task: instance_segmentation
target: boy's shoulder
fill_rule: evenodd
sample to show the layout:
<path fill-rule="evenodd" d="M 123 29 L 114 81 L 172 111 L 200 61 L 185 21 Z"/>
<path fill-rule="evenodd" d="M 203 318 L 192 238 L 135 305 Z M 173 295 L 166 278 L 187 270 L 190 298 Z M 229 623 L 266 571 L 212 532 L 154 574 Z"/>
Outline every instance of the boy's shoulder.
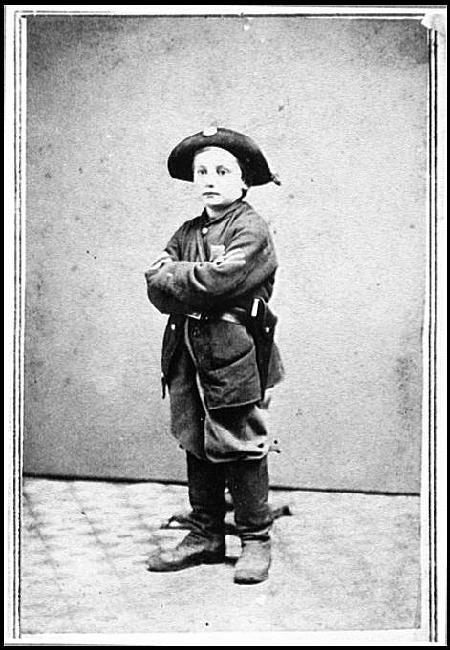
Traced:
<path fill-rule="evenodd" d="M 186 228 L 196 227 L 202 223 L 203 223 L 204 219 L 204 216 L 205 215 L 201 214 L 187 220 L 183 223 L 183 226 L 188 227 Z"/>
<path fill-rule="evenodd" d="M 179 227 L 178 226 L 177 233 L 184 233 L 190 230 L 195 229 L 199 227 L 203 220 L 202 215 L 201 215 L 185 220 Z"/>
<path fill-rule="evenodd" d="M 242 201 L 242 204 L 243 214 L 248 217 L 253 217 L 256 219 L 261 219 L 265 221 L 264 217 L 249 203 L 246 201 Z"/>
<path fill-rule="evenodd" d="M 235 216 L 235 222 L 246 226 L 251 228 L 255 228 L 258 230 L 267 230 L 269 227 L 268 221 L 250 204 L 243 200 L 240 207 Z"/>

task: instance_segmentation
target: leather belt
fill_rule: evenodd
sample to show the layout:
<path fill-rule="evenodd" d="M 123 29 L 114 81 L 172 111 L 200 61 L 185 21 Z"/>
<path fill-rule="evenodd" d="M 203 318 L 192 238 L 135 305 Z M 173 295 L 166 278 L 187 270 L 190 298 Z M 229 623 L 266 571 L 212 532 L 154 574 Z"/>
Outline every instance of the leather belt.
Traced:
<path fill-rule="evenodd" d="M 243 318 L 238 316 L 237 314 L 230 311 L 226 311 L 222 312 L 215 313 L 199 312 L 194 312 L 186 313 L 187 317 L 197 320 L 209 321 L 214 320 L 220 320 L 236 324 L 244 324 Z"/>

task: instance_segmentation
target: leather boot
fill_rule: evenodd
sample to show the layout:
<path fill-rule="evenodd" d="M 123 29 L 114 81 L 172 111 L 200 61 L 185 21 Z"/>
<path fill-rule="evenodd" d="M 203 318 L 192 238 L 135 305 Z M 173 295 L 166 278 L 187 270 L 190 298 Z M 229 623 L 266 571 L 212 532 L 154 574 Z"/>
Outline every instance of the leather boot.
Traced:
<path fill-rule="evenodd" d="M 191 531 L 173 550 L 161 550 L 151 555 L 148 559 L 148 570 L 160 572 L 167 571 L 176 571 L 189 567 L 201 564 L 210 564 L 223 562 L 225 558 L 225 536 L 224 527 L 225 505 L 225 476 L 223 466 L 200 459 L 187 452 L 187 466 L 189 497 L 192 510 L 189 516 L 189 527 Z"/>
<path fill-rule="evenodd" d="M 266 580 L 269 575 L 269 569 L 271 561 L 271 554 L 270 541 L 249 540 L 242 542 L 242 553 L 236 565 L 235 570 L 234 581 L 239 584 L 255 584 Z"/>
<path fill-rule="evenodd" d="M 256 460 L 238 461 L 227 464 L 228 487 L 232 496 L 235 509 L 235 518 L 236 528 L 242 542 L 242 554 L 236 565 L 234 581 L 240 584 L 253 584 L 261 582 L 267 579 L 271 560 L 270 551 L 270 530 L 272 522 L 272 516 L 268 504 L 268 493 L 269 483 L 267 457 Z"/>
<path fill-rule="evenodd" d="M 191 530 L 201 536 L 208 538 L 219 536 L 224 539 L 224 521 L 226 508 L 225 497 L 225 473 L 223 464 L 213 463 L 207 460 L 201 459 L 188 452 L 187 459 L 188 488 L 191 511 L 189 518 Z"/>
<path fill-rule="evenodd" d="M 208 564 L 223 563 L 225 556 L 225 546 L 224 539 L 220 536 L 213 538 L 200 537 L 196 533 L 190 532 L 173 550 L 163 550 L 151 555 L 148 559 L 148 570 L 154 572 L 163 572 L 176 571 L 202 564 Z"/>

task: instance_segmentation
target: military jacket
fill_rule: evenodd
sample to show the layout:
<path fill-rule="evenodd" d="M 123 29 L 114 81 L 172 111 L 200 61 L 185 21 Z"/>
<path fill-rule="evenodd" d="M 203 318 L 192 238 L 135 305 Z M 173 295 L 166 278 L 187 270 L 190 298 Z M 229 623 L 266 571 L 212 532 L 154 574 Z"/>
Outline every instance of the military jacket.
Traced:
<path fill-rule="evenodd" d="M 266 221 L 246 201 L 238 200 L 219 218 L 211 221 L 205 213 L 182 224 L 169 241 L 165 249 L 169 259 L 158 271 L 146 273 L 148 298 L 159 311 L 170 315 L 164 334 L 162 350 L 162 380 L 170 386 L 171 377 L 179 370 L 172 362 L 176 349 L 183 341 L 186 315 L 195 312 L 205 313 L 223 311 L 235 307 L 247 307 L 253 298 L 260 297 L 268 301 L 272 295 L 277 264 L 273 241 Z M 261 389 L 253 340 L 244 325 L 214 319 L 196 322 L 190 340 L 195 357 L 207 408 L 220 408 L 255 403 L 261 399 Z M 246 264 L 239 266 L 219 265 L 214 259 L 218 251 L 229 251 L 242 250 Z M 274 344 L 267 386 L 273 386 L 281 380 L 283 372 L 278 350 Z M 198 242 L 202 238 L 203 245 Z"/>

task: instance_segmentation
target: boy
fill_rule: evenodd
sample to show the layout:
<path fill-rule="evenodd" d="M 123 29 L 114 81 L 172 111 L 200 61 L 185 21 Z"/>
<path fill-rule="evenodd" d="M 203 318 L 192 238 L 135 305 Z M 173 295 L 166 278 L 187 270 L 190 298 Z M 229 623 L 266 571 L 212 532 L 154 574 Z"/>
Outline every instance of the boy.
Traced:
<path fill-rule="evenodd" d="M 149 558 L 149 571 L 174 571 L 198 564 L 223 562 L 225 557 L 224 518 L 226 485 L 233 500 L 236 526 L 242 545 L 242 554 L 236 565 L 234 579 L 236 583 L 253 584 L 267 579 L 270 562 L 270 537 L 271 517 L 268 505 L 268 436 L 260 411 L 265 405 L 266 390 L 282 380 L 282 365 L 273 337 L 276 320 L 266 305 L 272 293 L 277 264 L 273 243 L 266 223 L 244 199 L 249 187 L 277 181 L 258 146 L 245 135 L 224 128 L 212 128 L 184 139 L 169 155 L 168 168 L 172 177 L 194 183 L 204 203 L 202 216 L 185 222 L 175 233 L 164 250 L 146 274 L 149 300 L 163 313 L 171 314 L 163 338 L 162 361 L 163 395 L 167 385 L 170 397 L 172 433 L 186 453 L 191 520 L 191 531 L 174 550 L 160 551 Z"/>

